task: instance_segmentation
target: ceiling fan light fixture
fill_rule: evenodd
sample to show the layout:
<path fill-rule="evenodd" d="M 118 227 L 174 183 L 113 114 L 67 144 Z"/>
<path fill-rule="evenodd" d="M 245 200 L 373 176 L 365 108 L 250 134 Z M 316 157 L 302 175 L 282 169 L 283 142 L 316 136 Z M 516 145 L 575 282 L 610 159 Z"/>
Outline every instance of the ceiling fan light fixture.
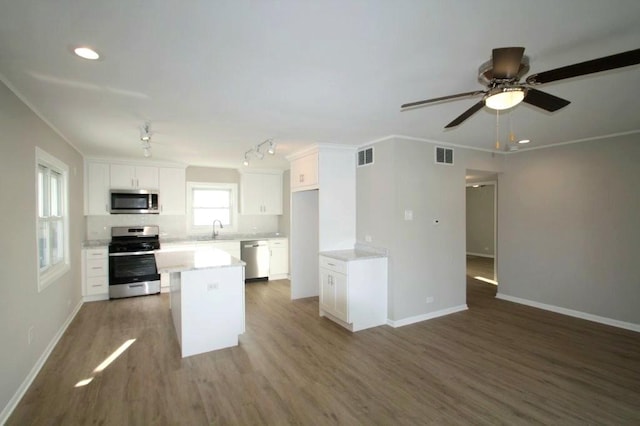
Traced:
<path fill-rule="evenodd" d="M 522 87 L 504 87 L 502 88 L 492 89 L 484 100 L 487 107 L 496 110 L 505 110 L 515 106 L 524 100 L 526 93 L 526 89 Z"/>
<path fill-rule="evenodd" d="M 79 46 L 81 47 L 75 47 L 73 51 L 75 55 L 84 59 L 91 60 L 97 60 L 101 57 L 100 56 L 96 51 L 88 47 L 84 46 Z"/>

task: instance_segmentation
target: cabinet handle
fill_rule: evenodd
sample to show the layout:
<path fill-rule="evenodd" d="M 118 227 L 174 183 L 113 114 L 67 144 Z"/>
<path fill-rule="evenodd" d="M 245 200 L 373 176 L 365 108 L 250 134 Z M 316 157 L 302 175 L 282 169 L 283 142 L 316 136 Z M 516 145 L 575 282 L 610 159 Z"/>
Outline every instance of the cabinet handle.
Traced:
<path fill-rule="evenodd" d="M 304 182 L 304 174 L 300 174 L 299 177 L 299 182 L 302 183 Z"/>
<path fill-rule="evenodd" d="M 326 263 L 330 266 L 335 266 L 335 264 L 331 263 Z"/>
<path fill-rule="evenodd" d="M 102 287 L 102 284 L 94 284 L 90 287 Z"/>
<path fill-rule="evenodd" d="M 95 270 L 104 269 L 102 267 L 92 267 L 91 269 Z"/>

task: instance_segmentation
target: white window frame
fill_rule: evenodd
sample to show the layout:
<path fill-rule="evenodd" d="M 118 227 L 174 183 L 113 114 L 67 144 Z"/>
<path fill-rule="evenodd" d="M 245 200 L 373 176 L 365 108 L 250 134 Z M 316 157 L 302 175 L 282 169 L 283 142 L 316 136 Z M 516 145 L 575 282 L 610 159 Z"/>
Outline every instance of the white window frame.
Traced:
<path fill-rule="evenodd" d="M 35 149 L 35 192 L 36 196 L 35 221 L 35 225 L 36 265 L 38 273 L 38 292 L 42 291 L 59 278 L 70 270 L 69 241 L 69 219 L 68 196 L 68 177 L 69 169 L 67 165 L 55 157 L 37 147 Z M 62 222 L 62 258 L 59 262 L 45 266 L 47 267 L 41 269 L 39 256 L 40 252 L 39 231 L 39 226 L 42 221 L 53 222 L 48 218 L 41 218 L 39 212 L 40 195 L 38 182 L 39 176 L 39 170 L 41 166 L 57 173 L 61 175 L 60 201 L 61 217 L 53 220 Z M 49 235 L 49 241 L 47 246 L 49 250 L 48 254 L 51 259 L 51 250 L 50 233 Z"/>
<path fill-rule="evenodd" d="M 230 190 L 230 225 L 225 225 L 223 229 L 216 227 L 216 230 L 223 234 L 237 232 L 238 226 L 238 185 L 235 183 L 220 183 L 198 182 L 187 182 L 187 219 L 188 233 L 195 235 L 203 235 L 212 234 L 213 230 L 213 224 L 205 226 L 195 226 L 193 223 L 193 189 Z"/>

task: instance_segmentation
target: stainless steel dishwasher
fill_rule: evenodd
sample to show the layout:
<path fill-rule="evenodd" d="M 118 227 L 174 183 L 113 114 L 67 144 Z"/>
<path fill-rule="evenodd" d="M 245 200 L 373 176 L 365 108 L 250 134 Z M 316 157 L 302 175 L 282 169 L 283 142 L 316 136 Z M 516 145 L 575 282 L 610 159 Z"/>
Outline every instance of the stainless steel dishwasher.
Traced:
<path fill-rule="evenodd" d="M 254 279 L 263 278 L 268 279 L 269 272 L 270 254 L 268 242 L 264 240 L 253 240 L 249 241 L 241 241 L 241 259 L 246 263 L 245 270 L 245 279 Z"/>

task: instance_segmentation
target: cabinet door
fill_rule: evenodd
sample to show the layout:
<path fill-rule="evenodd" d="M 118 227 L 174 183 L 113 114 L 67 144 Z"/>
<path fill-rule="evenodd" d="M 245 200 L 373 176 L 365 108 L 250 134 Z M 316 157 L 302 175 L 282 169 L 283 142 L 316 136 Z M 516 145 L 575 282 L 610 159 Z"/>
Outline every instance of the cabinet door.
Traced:
<path fill-rule="evenodd" d="M 87 180 L 85 190 L 86 207 L 85 212 L 86 215 L 109 215 L 109 190 L 110 186 L 109 173 L 109 164 L 96 162 L 87 162 Z"/>
<path fill-rule="evenodd" d="M 290 185 L 292 190 L 316 189 L 318 185 L 318 153 L 316 152 L 294 160 L 291 165 L 291 180 Z"/>
<path fill-rule="evenodd" d="M 163 168 L 158 168 L 159 190 L 159 194 L 161 214 L 166 215 L 185 215 L 185 205 L 186 183 L 185 170 L 181 168 Z"/>
<path fill-rule="evenodd" d="M 135 178 L 136 188 L 143 189 L 158 189 L 159 185 L 159 172 L 158 167 L 146 166 L 135 166 Z"/>
<path fill-rule="evenodd" d="M 333 282 L 333 276 L 334 272 L 320 267 L 320 305 L 321 309 L 331 314 L 335 314 L 335 292 Z"/>
<path fill-rule="evenodd" d="M 271 256 L 270 257 L 270 276 L 274 276 L 285 275 L 289 273 L 288 254 L 288 245 L 287 240 L 271 240 L 269 244 Z"/>
<path fill-rule="evenodd" d="M 332 275 L 332 280 L 334 289 L 335 301 L 335 309 L 334 313 L 336 317 L 348 323 L 349 323 L 348 290 L 348 280 L 346 275 L 333 272 Z"/>
<path fill-rule="evenodd" d="M 135 167 L 130 165 L 112 164 L 110 166 L 110 187 L 114 189 L 128 189 L 135 188 Z"/>
<path fill-rule="evenodd" d="M 283 214 L 282 180 L 282 174 L 262 174 L 262 214 L 279 215 Z"/>
<path fill-rule="evenodd" d="M 241 176 L 241 214 L 263 214 L 263 201 L 262 203 L 263 193 L 262 180 L 264 175 L 256 173 L 243 173 Z"/>

